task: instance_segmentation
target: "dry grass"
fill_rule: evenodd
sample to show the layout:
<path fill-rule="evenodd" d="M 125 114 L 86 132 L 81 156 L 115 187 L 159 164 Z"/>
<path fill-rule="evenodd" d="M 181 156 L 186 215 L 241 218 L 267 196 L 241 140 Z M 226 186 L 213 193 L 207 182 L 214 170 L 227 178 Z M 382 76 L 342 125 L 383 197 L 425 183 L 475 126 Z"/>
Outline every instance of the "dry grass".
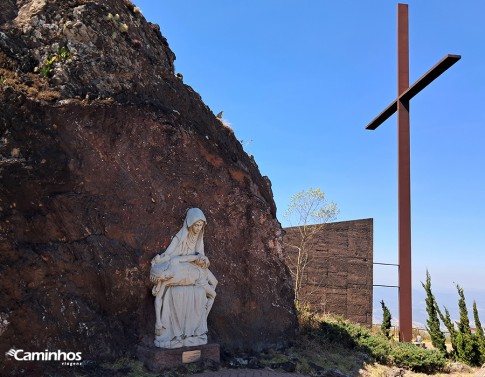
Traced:
<path fill-rule="evenodd" d="M 1 83 L 0 90 L 10 87 L 17 93 L 23 93 L 26 97 L 49 102 L 57 100 L 60 96 L 60 93 L 49 87 L 48 80 L 38 75 L 39 74 L 29 73 L 25 74 L 23 79 L 18 76 L 16 72 L 0 68 L 0 77 L 2 78 Z"/>

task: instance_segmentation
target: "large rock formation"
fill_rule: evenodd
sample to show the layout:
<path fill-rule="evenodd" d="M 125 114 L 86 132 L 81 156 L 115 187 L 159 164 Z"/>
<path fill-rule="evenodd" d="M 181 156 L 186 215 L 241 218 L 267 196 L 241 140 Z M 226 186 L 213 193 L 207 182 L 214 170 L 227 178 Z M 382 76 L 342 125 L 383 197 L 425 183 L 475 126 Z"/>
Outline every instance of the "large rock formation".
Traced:
<path fill-rule="evenodd" d="M 138 344 L 153 342 L 154 314 L 149 271 L 151 257 L 168 246 L 171 237 L 180 227 L 187 209 L 194 206 L 202 209 L 209 220 L 205 235 L 206 253 L 211 261 L 211 269 L 219 279 L 218 296 L 209 318 L 210 339 L 227 351 L 259 349 L 284 343 L 294 332 L 296 326 L 290 278 L 281 256 L 282 229 L 275 217 L 275 208 L 269 180 L 261 175 L 254 160 L 246 154 L 232 132 L 219 121 L 193 90 L 174 75 L 174 56 L 158 26 L 148 23 L 132 3 L 120 0 L 1 0 L 0 12 L 0 355 L 14 347 L 32 351 L 49 349 L 82 352 L 84 359 L 104 359 L 133 354 Z"/>

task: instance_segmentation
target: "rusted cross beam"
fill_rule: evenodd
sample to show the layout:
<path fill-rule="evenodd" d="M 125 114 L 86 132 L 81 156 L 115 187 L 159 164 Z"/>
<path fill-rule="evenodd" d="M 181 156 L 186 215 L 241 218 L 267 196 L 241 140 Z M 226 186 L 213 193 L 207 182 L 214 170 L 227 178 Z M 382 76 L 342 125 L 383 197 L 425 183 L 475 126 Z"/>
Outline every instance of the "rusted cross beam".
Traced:
<path fill-rule="evenodd" d="M 399 250 L 399 333 L 400 341 L 408 342 L 412 340 L 412 304 L 411 261 L 411 210 L 410 187 L 410 132 L 409 103 L 411 99 L 461 58 L 459 55 L 447 55 L 409 88 L 409 43 L 408 20 L 408 4 L 398 4 L 398 97 L 386 109 L 367 125 L 365 129 L 374 130 L 397 111 L 398 117 L 398 214 L 399 220 L 398 224 Z"/>
<path fill-rule="evenodd" d="M 383 123 L 397 111 L 397 104 L 399 100 L 404 101 L 408 101 L 412 98 L 449 68 L 461 58 L 461 56 L 449 54 L 442 59 L 403 93 L 372 121 L 365 128 L 369 130 L 374 130 Z"/>

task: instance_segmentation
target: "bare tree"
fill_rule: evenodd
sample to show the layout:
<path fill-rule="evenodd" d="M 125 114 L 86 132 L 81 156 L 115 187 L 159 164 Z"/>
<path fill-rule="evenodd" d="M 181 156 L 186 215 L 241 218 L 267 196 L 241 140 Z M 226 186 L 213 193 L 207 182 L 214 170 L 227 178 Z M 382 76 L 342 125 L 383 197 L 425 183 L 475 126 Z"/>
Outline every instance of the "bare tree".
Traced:
<path fill-rule="evenodd" d="M 286 244 L 286 262 L 294 281 L 295 303 L 298 305 L 305 305 L 308 297 L 302 297 L 302 287 L 306 270 L 312 259 L 309 253 L 312 247 L 315 237 L 326 223 L 335 219 L 339 211 L 335 202 L 328 202 L 323 191 L 309 188 L 308 190 L 299 192 L 291 197 L 290 201 L 284 216 L 287 220 L 290 226 L 297 226 L 298 238 L 297 244 Z M 305 296 L 311 295 L 310 290 Z"/>

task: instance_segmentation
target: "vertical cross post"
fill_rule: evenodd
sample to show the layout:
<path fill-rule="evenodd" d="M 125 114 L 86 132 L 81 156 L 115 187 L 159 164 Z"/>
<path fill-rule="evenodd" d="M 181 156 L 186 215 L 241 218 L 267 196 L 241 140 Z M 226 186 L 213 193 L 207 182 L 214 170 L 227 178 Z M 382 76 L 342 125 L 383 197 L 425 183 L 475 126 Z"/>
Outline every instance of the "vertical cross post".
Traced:
<path fill-rule="evenodd" d="M 407 342 L 412 341 L 412 303 L 411 280 L 411 230 L 410 173 L 410 127 L 409 100 L 400 97 L 409 87 L 409 44 L 408 21 L 408 4 L 398 4 L 398 91 L 397 95 L 398 133 L 398 190 L 399 264 L 399 340 Z"/>

